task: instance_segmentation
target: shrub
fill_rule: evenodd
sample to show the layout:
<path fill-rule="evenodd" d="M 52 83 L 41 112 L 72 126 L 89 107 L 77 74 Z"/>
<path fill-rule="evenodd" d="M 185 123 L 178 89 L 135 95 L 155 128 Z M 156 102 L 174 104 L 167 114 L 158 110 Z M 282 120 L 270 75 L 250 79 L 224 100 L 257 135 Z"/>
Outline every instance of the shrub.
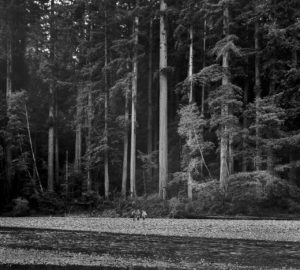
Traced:
<path fill-rule="evenodd" d="M 221 189 L 220 190 L 220 185 L 218 181 L 214 180 L 213 181 L 205 182 L 206 183 L 201 183 L 194 187 L 195 190 L 196 200 L 192 202 L 194 211 L 197 215 L 200 215 L 204 213 L 209 214 L 215 214 L 222 213 L 224 209 L 224 195 Z"/>
<path fill-rule="evenodd" d="M 13 205 L 12 216 L 26 216 L 28 215 L 30 210 L 29 205 L 29 204 L 28 200 L 19 197 L 13 200 Z"/>
<path fill-rule="evenodd" d="M 229 178 L 227 192 L 227 198 L 229 202 L 229 214 L 246 214 L 251 215 L 255 214 L 258 215 L 268 209 L 287 210 L 291 204 L 297 204 L 300 202 L 300 189 L 284 180 L 273 175 L 265 171 L 258 171 L 256 172 L 240 173 L 233 175 Z M 292 207 L 296 209 L 295 205 Z"/>
<path fill-rule="evenodd" d="M 36 199 L 37 209 L 40 213 L 45 214 L 52 214 L 50 215 L 57 214 L 63 214 L 65 211 L 66 210 L 65 203 L 60 196 L 53 192 L 45 192 L 45 193 L 38 195 L 37 195 Z"/>
<path fill-rule="evenodd" d="M 136 203 L 137 207 L 143 209 L 147 211 L 148 217 L 167 217 L 169 214 L 169 206 L 167 201 L 162 201 L 158 196 L 158 194 L 152 194 L 145 198 L 141 198 L 136 201 Z"/>
<path fill-rule="evenodd" d="M 177 216 L 178 214 L 179 209 L 179 205 L 181 204 L 180 200 L 176 197 L 172 197 L 169 201 L 169 217 L 173 218 Z"/>

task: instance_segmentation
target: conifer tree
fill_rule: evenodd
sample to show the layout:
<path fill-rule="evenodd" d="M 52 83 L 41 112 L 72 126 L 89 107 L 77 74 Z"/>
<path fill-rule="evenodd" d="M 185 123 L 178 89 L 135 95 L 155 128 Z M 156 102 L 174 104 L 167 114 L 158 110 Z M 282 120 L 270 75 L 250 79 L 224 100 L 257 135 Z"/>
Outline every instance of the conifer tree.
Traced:
<path fill-rule="evenodd" d="M 49 120 L 48 141 L 48 191 L 53 192 L 54 190 L 54 96 L 55 94 L 53 73 L 54 67 L 54 32 L 54 0 L 51 0 L 50 11 L 50 44 L 49 49 L 50 53 L 49 60 L 51 67 L 51 73 L 52 78 L 50 78 L 49 87 Z"/>
<path fill-rule="evenodd" d="M 168 102 L 168 83 L 166 70 L 167 66 L 167 42 L 166 19 L 166 13 L 167 5 L 164 0 L 160 0 L 160 56 L 159 69 L 160 75 L 159 83 L 160 87 L 159 108 L 159 197 L 164 200 L 166 200 L 166 190 L 168 178 L 168 121 L 168 112 L 167 108 Z"/>
<path fill-rule="evenodd" d="M 136 194 L 136 128 L 137 122 L 136 117 L 137 96 L 138 84 L 138 47 L 139 37 L 138 39 L 139 31 L 139 19 L 138 15 L 135 15 L 134 20 L 133 32 L 134 38 L 133 66 L 132 85 L 132 99 L 131 122 L 131 147 L 130 170 L 130 196 L 135 198 Z M 136 8 L 139 8 L 139 0 L 136 0 Z"/>

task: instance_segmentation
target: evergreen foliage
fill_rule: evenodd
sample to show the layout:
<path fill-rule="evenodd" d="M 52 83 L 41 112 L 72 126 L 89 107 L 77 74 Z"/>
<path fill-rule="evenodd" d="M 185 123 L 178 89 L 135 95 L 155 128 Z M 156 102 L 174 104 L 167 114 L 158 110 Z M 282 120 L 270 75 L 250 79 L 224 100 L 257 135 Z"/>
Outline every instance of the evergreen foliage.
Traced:
<path fill-rule="evenodd" d="M 28 208 L 54 213 L 60 206 L 65 209 L 69 203 L 98 206 L 112 200 L 125 203 L 127 196 L 144 196 L 148 214 L 154 215 L 150 208 L 151 203 L 156 206 L 160 215 L 180 216 L 206 213 L 259 214 L 260 209 L 297 212 L 300 168 L 300 75 L 299 62 L 300 40 L 300 2 L 296 0 L 265 1 L 205 0 L 168 1 L 124 0 L 118 1 L 102 0 L 40 1 L 0 1 L 0 209 L 9 209 L 17 215 L 29 214 Z M 132 141 L 130 127 L 136 131 L 136 144 Z M 159 200 L 156 194 L 170 200 L 168 204 Z M 130 177 L 137 180 L 129 187 Z M 136 103 L 136 116 L 131 108 Z M 129 169 L 130 157 L 134 166 Z M 169 142 L 162 145 L 162 139 Z"/>

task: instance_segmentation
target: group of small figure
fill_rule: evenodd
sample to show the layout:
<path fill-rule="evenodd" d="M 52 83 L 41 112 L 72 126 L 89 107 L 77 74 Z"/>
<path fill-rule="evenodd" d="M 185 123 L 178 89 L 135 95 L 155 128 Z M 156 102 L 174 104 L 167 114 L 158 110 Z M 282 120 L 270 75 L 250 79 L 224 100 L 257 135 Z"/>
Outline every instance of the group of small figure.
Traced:
<path fill-rule="evenodd" d="M 144 221 L 146 219 L 147 215 L 146 211 L 145 210 L 135 209 L 137 210 L 133 210 L 131 214 L 132 217 L 134 221 L 137 220 L 139 220 L 141 217 Z"/>

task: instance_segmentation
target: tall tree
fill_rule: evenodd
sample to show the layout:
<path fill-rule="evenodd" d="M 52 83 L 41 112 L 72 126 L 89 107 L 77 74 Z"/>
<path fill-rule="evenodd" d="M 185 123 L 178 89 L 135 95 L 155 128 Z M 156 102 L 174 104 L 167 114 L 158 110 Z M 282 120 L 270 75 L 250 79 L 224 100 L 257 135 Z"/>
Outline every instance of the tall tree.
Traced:
<path fill-rule="evenodd" d="M 222 189 L 226 188 L 228 176 L 229 176 L 228 155 L 229 151 L 228 146 L 229 148 L 228 131 L 228 125 L 226 122 L 222 125 L 221 130 L 220 153 L 220 185 Z M 228 69 L 229 71 L 229 50 L 225 50 L 222 56 L 222 65 L 224 72 L 222 79 L 222 87 L 225 89 L 229 84 Z M 223 34 L 225 39 L 229 37 L 229 11 L 228 2 L 225 0 L 223 8 Z M 228 117 L 228 104 L 223 101 L 221 105 L 221 117 L 225 119 Z"/>
<path fill-rule="evenodd" d="M 12 65 L 13 61 L 12 50 L 12 36 L 11 21 L 11 17 L 9 13 L 6 18 L 8 18 L 6 23 L 7 25 L 7 33 L 6 54 L 6 98 L 7 110 L 7 114 L 9 114 L 11 98 L 12 94 L 12 71 L 13 73 Z M 9 194 L 11 190 L 12 172 L 12 158 L 11 139 L 8 131 L 8 135 L 6 139 L 6 172 L 7 190 Z"/>
<path fill-rule="evenodd" d="M 134 25 L 133 29 L 134 41 L 133 72 L 132 81 L 132 100 L 131 123 L 131 148 L 130 171 L 130 196 L 135 198 L 136 194 L 136 126 L 137 122 L 136 117 L 137 95 L 138 81 L 138 53 L 139 31 L 139 18 L 137 13 L 134 18 Z M 136 7 L 139 8 L 139 0 L 137 0 L 136 3 Z"/>
<path fill-rule="evenodd" d="M 76 108 L 76 117 L 75 144 L 75 154 L 74 167 L 75 173 L 79 173 L 81 172 L 81 168 L 82 148 L 82 99 L 82 93 L 81 95 L 82 89 L 82 84 L 80 84 L 77 88 Z"/>
<path fill-rule="evenodd" d="M 122 195 L 125 199 L 126 196 L 127 182 L 128 154 L 128 150 L 129 136 L 128 132 L 129 114 L 129 87 L 126 86 L 125 89 L 125 115 L 124 120 L 125 124 L 124 131 L 124 142 L 123 157 L 123 161 L 122 180 Z M 129 85 L 129 83 L 125 84 L 128 85 Z"/>
<path fill-rule="evenodd" d="M 259 23 L 257 20 L 255 23 L 255 31 L 254 35 L 255 45 L 255 53 L 256 51 L 255 58 L 255 87 L 254 85 L 255 91 L 255 95 L 256 115 L 256 124 L 255 122 L 256 128 L 256 136 L 255 142 L 256 144 L 255 169 L 260 171 L 261 167 L 261 158 L 262 160 L 261 154 L 261 150 L 259 142 L 260 133 L 259 120 L 258 122 L 259 116 L 259 110 L 261 95 L 261 83 L 260 62 L 260 53 L 259 32 Z"/>
<path fill-rule="evenodd" d="M 54 47 L 55 49 L 54 42 L 55 42 L 54 37 L 54 0 L 51 0 L 50 5 L 50 60 L 49 58 L 51 69 L 51 75 L 49 87 L 49 117 L 48 140 L 48 191 L 53 192 L 54 190 L 54 94 L 55 90 L 53 73 L 54 71 Z"/>
<path fill-rule="evenodd" d="M 149 42 L 148 63 L 148 89 L 147 94 L 148 108 L 147 129 L 147 151 L 148 155 L 150 155 L 153 149 L 153 142 L 152 135 L 153 137 L 152 118 L 153 113 L 152 103 L 152 99 L 153 71 L 153 58 L 152 60 L 153 54 L 153 19 L 151 16 L 149 24 Z M 148 167 L 148 177 L 151 181 L 152 179 L 152 169 Z"/>
<path fill-rule="evenodd" d="M 167 107 L 168 103 L 168 92 L 167 67 L 167 42 L 166 19 L 166 13 L 167 5 L 164 0 L 160 0 L 160 38 L 159 77 L 159 86 L 160 90 L 159 105 L 160 105 L 159 110 L 159 197 L 164 200 L 166 199 L 166 190 L 168 178 L 168 111 Z"/>
<path fill-rule="evenodd" d="M 108 48 L 107 27 L 107 11 L 105 6 L 105 13 L 104 18 L 105 16 L 104 29 L 104 48 L 105 52 L 104 61 L 104 66 L 105 64 L 104 71 L 105 96 L 104 105 L 104 118 L 105 116 L 104 123 L 104 141 L 105 145 L 104 156 L 104 167 L 105 187 L 105 198 L 109 198 L 109 186 L 108 155 L 108 105 L 109 101 L 108 80 Z"/>
<path fill-rule="evenodd" d="M 189 51 L 189 56 L 188 73 L 188 77 L 190 82 L 189 85 L 189 104 L 191 104 L 194 102 L 193 85 L 193 70 L 194 60 L 193 56 L 194 52 L 193 48 L 194 44 L 194 39 L 193 26 L 191 25 L 189 29 L 189 36 L 190 40 Z M 191 166 L 189 166 L 188 173 L 188 199 L 192 200 L 193 198 L 193 190 L 192 185 L 193 181 L 191 169 Z M 192 131 L 190 131 L 189 137 L 189 141 L 193 140 L 192 139 Z"/>

